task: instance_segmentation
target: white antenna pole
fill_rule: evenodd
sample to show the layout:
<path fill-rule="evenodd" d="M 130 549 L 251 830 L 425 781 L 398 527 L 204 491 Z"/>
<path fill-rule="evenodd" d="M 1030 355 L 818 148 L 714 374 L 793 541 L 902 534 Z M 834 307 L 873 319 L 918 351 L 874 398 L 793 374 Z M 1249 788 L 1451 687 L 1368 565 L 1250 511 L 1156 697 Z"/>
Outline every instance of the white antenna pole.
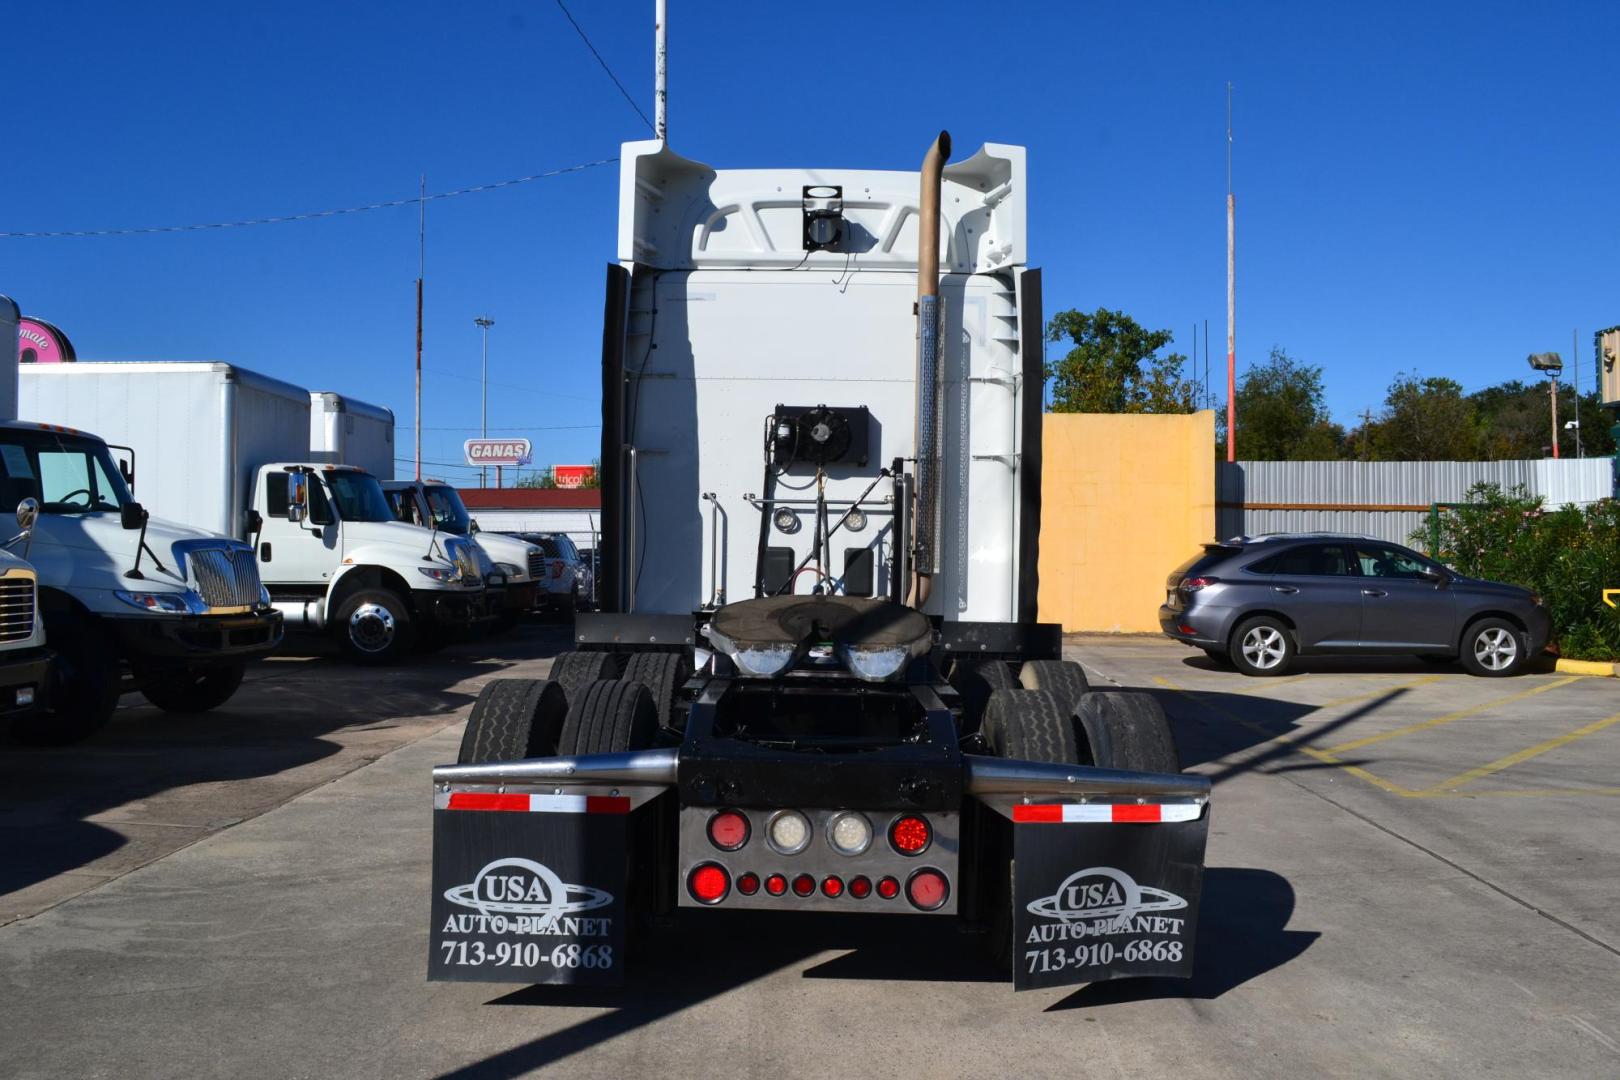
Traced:
<path fill-rule="evenodd" d="M 1227 131 L 1228 143 L 1227 166 L 1228 191 L 1227 200 L 1227 329 L 1228 359 L 1227 400 L 1227 462 L 1236 461 L 1235 349 L 1235 201 L 1232 189 L 1232 130 L 1231 111 L 1232 85 L 1229 81 L 1227 89 Z"/>
<path fill-rule="evenodd" d="M 657 139 L 662 142 L 667 142 L 667 0 L 655 0 L 655 131 Z"/>

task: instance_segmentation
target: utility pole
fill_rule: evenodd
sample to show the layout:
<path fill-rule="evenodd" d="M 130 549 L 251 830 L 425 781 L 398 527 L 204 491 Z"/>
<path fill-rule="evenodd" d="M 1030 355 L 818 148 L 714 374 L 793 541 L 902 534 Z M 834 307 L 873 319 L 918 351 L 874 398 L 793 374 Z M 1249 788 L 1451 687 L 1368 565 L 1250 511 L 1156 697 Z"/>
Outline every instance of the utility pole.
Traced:
<path fill-rule="evenodd" d="M 1551 371 L 1549 384 L 1551 398 L 1552 448 L 1552 455 L 1555 460 L 1560 458 L 1559 443 L 1559 432 L 1557 414 L 1557 388 L 1558 384 L 1557 371 Z"/>
<path fill-rule="evenodd" d="M 655 0 L 655 135 L 660 142 L 667 142 L 667 0 Z"/>
<path fill-rule="evenodd" d="M 1371 412 L 1369 407 L 1362 413 L 1363 423 L 1361 431 L 1360 446 L 1362 461 L 1370 460 L 1370 434 Z"/>
<path fill-rule="evenodd" d="M 415 479 L 420 482 L 422 475 L 421 439 L 422 425 L 422 354 L 423 332 L 423 287 L 425 272 L 425 173 L 420 176 L 419 199 L 419 274 L 416 284 L 415 400 Z"/>
<path fill-rule="evenodd" d="M 1574 368 L 1574 376 L 1576 455 L 1577 459 L 1583 458 L 1583 450 L 1581 416 L 1581 397 L 1579 373 L 1581 365 L 1579 358 L 1578 328 L 1572 328 L 1572 344 L 1571 355 Z"/>
<path fill-rule="evenodd" d="M 1227 219 L 1227 359 L 1228 363 L 1227 394 L 1227 462 L 1236 461 L 1235 349 L 1235 202 L 1232 183 L 1232 85 L 1229 81 L 1227 89 L 1227 170 L 1228 190 L 1226 203 Z"/>
<path fill-rule="evenodd" d="M 474 323 L 482 330 L 481 423 L 481 437 L 487 438 L 487 420 L 488 328 L 495 324 L 493 320 L 486 316 L 475 317 Z M 480 466 L 480 488 L 486 487 L 486 470 Z"/>

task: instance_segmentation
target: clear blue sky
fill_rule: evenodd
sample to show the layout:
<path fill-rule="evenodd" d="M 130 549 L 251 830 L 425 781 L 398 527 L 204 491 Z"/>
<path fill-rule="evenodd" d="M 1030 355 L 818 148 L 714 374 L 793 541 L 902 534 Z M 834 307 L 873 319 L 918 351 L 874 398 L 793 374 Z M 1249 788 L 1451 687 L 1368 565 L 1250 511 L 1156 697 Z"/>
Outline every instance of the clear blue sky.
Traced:
<path fill-rule="evenodd" d="M 715 166 L 801 165 L 915 169 L 931 133 L 949 127 L 961 157 L 985 140 L 1029 146 L 1033 259 L 1046 270 L 1046 308 L 1110 306 L 1175 333 L 1179 351 L 1207 318 L 1217 358 L 1224 354 L 1224 84 L 1236 85 L 1240 370 L 1276 344 L 1325 369 L 1330 408 L 1347 424 L 1403 369 L 1452 376 L 1471 389 L 1528 374 L 1527 353 L 1569 349 L 1575 327 L 1588 381 L 1592 329 L 1620 322 L 1620 4 L 1319 4 L 888 3 L 846 6 L 671 0 L 671 145 Z M 349 206 L 414 195 L 420 173 L 437 192 L 604 158 L 648 132 L 550 0 L 530 2 L 137 6 L 66 1 L 9 6 L 0 95 L 11 130 L 0 192 L 0 231 L 85 229 L 217 221 Z M 410 446 L 417 210 L 411 206 L 334 219 L 179 235 L 0 240 L 0 291 L 68 330 L 83 358 L 225 359 L 317 389 L 336 389 L 395 409 L 402 448 Z M 602 268 L 613 253 L 616 169 L 609 167 L 428 205 L 425 458 L 452 463 L 479 422 L 476 314 L 491 314 L 491 427 L 533 438 L 538 462 L 589 461 L 596 453 Z M 644 110 L 652 113 L 652 0 L 572 0 L 571 10 Z"/>

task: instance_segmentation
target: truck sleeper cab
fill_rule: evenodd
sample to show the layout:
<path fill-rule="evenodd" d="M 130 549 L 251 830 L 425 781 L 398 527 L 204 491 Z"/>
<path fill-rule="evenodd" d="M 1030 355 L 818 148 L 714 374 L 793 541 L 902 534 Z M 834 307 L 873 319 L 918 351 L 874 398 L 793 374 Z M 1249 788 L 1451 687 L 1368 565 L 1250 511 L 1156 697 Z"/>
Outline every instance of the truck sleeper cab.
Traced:
<path fill-rule="evenodd" d="M 490 563 L 484 576 L 491 593 L 489 606 L 502 629 L 508 629 L 535 606 L 537 582 L 544 570 L 540 549 L 532 544 L 500 534 L 479 531 L 455 488 L 443 481 L 427 480 L 419 481 L 384 481 L 382 486 L 397 519 L 408 524 L 435 529 L 450 535 L 470 539 Z"/>
<path fill-rule="evenodd" d="M 126 477 L 101 438 L 57 425 L 9 421 L 0 425 L 0 505 L 27 506 L 38 514 L 31 530 L 8 546 L 33 564 L 37 573 L 40 615 L 56 657 L 43 711 L 26 725 L 34 742 L 69 742 L 91 735 L 109 720 L 121 694 L 139 690 L 153 705 L 175 712 L 202 712 L 226 702 L 240 685 L 247 660 L 270 653 L 282 639 L 282 618 L 272 609 L 247 544 L 152 518 L 131 496 Z"/>
<path fill-rule="evenodd" d="M 627 923 L 691 909 L 953 917 L 978 934 L 1018 989 L 1136 976 L 1190 976 L 1209 823 L 1209 780 L 1181 773 L 1173 732 L 1149 695 L 1091 691 L 1080 665 L 1062 659 L 1061 627 L 1037 621 L 1043 361 L 1039 274 L 1025 264 L 1023 148 L 990 144 L 955 165 L 943 132 L 916 173 L 822 169 L 716 169 L 678 156 L 662 141 L 627 144 L 622 150 L 618 264 L 609 267 L 603 361 L 601 614 L 582 615 L 546 680 L 491 680 L 471 712 L 457 762 L 434 768 L 433 878 L 429 978 L 581 985 L 622 981 Z"/>
<path fill-rule="evenodd" d="M 249 526 L 260 571 L 273 602 L 295 629 L 328 630 L 351 660 L 365 664 L 397 663 L 415 647 L 432 648 L 488 618 L 488 601 L 475 550 L 467 539 L 398 522 L 377 477 L 349 466 L 288 462 L 263 465 L 256 473 Z"/>

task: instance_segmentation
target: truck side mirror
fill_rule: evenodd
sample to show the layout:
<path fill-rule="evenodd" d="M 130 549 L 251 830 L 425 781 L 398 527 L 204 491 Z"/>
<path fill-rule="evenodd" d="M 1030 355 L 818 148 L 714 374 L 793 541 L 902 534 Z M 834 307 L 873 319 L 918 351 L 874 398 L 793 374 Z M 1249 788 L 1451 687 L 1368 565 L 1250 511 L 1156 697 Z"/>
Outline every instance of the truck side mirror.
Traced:
<path fill-rule="evenodd" d="M 247 534 L 256 536 L 262 532 L 263 526 L 263 519 L 261 514 L 255 509 L 250 509 L 246 511 Z"/>
<path fill-rule="evenodd" d="M 133 491 L 135 479 L 133 469 L 130 463 L 122 458 L 117 459 L 117 467 L 127 486 Z"/>
<path fill-rule="evenodd" d="M 308 508 L 308 476 L 300 472 L 288 472 L 287 477 L 287 515 L 289 522 L 296 524 L 301 523 L 306 519 Z"/>
<path fill-rule="evenodd" d="M 134 531 L 142 528 L 146 520 L 146 513 L 140 503 L 133 501 L 122 505 L 120 515 L 122 529 Z"/>
<path fill-rule="evenodd" d="M 32 529 L 37 519 L 39 505 L 36 499 L 32 497 L 25 497 L 18 504 L 15 511 L 16 521 L 20 529 L 27 531 Z"/>

